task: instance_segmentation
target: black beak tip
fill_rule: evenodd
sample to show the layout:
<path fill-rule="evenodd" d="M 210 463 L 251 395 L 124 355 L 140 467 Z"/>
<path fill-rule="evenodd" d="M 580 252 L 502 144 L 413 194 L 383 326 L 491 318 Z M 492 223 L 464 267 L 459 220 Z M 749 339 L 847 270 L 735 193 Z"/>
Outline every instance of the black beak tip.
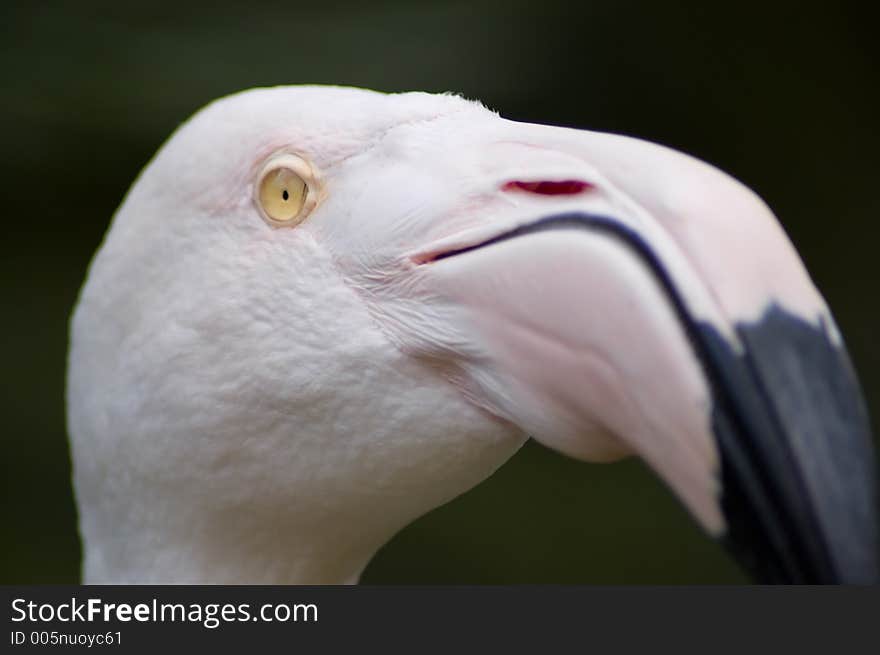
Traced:
<path fill-rule="evenodd" d="M 737 325 L 737 333 L 746 349 L 738 354 L 710 325 L 697 325 L 697 332 L 713 385 L 713 427 L 722 457 L 722 505 L 729 525 L 725 543 L 733 555 L 759 583 L 877 584 L 879 575 L 877 465 L 866 412 L 858 382 L 843 345 L 835 342 L 826 325 L 817 326 L 774 304 L 758 322 Z"/>

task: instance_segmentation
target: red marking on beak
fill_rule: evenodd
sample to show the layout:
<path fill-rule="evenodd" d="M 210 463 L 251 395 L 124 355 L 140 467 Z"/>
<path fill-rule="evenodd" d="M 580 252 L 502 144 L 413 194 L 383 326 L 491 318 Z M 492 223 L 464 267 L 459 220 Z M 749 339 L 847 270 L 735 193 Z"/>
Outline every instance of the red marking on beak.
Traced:
<path fill-rule="evenodd" d="M 502 187 L 502 190 L 507 191 L 515 190 L 542 195 L 574 195 L 594 189 L 594 185 L 588 182 L 577 180 L 547 181 L 521 181 L 518 180 L 505 183 Z"/>

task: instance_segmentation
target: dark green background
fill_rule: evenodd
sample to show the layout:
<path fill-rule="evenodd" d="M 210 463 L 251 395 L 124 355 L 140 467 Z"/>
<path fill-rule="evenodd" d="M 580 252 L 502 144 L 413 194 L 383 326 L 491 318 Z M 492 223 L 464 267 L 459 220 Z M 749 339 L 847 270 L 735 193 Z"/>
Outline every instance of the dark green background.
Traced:
<path fill-rule="evenodd" d="M 835 313 L 849 345 L 874 415 L 880 415 L 880 300 L 878 296 L 880 56 L 874 23 L 858 13 L 858 3 L 833 2 L 818 8 L 801 3 L 537 2 L 280 2 L 274 3 L 150 2 L 3 3 L 0 13 L 0 116 L 4 227 L 0 335 L 2 400 L 2 521 L 0 529 L 0 583 L 77 581 L 79 553 L 64 424 L 63 389 L 67 320 L 90 257 L 130 182 L 170 132 L 200 106 L 218 96 L 253 86 L 309 82 L 348 84 L 387 90 L 457 91 L 480 100 L 509 118 L 621 132 L 668 144 L 716 164 L 758 191 L 777 212 Z M 638 462 L 585 466 L 530 444 L 495 476 L 474 491 L 422 519 L 396 537 L 366 569 L 366 582 L 735 582 L 743 579 L 716 545 L 703 537 L 668 493 Z"/>

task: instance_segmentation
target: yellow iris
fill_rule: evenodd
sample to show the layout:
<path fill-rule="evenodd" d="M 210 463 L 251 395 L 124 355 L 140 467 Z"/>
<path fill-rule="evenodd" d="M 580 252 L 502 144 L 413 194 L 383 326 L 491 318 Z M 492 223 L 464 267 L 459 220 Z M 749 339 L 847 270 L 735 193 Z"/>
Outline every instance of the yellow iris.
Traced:
<path fill-rule="evenodd" d="M 308 188 L 304 180 L 296 172 L 284 166 L 278 166 L 267 171 L 260 182 L 259 193 L 259 202 L 264 212 L 271 220 L 281 223 L 289 223 L 299 217 L 305 204 L 308 193 Z"/>

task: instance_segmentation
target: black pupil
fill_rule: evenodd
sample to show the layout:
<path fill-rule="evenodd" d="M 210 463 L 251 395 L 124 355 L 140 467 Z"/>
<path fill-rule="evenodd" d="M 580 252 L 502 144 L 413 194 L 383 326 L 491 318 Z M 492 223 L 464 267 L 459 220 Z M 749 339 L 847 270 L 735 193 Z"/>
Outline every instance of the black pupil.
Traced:
<path fill-rule="evenodd" d="M 284 189 L 282 194 L 283 200 L 287 201 L 289 199 L 289 195 L 287 189 Z"/>

